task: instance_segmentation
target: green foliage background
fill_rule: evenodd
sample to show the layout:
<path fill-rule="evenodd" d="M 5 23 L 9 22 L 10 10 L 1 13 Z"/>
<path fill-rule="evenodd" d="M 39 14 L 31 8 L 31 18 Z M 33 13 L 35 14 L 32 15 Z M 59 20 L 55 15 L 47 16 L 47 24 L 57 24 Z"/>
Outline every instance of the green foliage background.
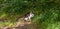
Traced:
<path fill-rule="evenodd" d="M 26 13 L 30 11 L 33 11 L 35 15 L 32 19 L 32 22 L 36 24 L 38 26 L 37 29 L 60 29 L 60 0 L 0 0 L 0 18 L 7 18 L 7 21 L 10 21 L 15 22 L 16 18 L 16 15 L 20 15 L 20 16 L 25 14 Z M 2 22 L 2 24 L 3 24 L 3 23 Z"/>

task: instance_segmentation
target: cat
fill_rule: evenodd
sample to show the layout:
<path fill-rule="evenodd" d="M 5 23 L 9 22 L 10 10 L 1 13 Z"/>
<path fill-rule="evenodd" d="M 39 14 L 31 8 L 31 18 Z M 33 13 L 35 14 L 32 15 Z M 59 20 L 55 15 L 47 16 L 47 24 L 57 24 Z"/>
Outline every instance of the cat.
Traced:
<path fill-rule="evenodd" d="M 23 18 L 24 21 L 26 21 L 30 20 L 31 22 L 31 18 L 34 17 L 34 13 L 33 12 L 30 12 L 26 13 L 26 14 L 22 16 L 17 18 L 16 21 L 18 21 L 18 19 Z"/>
<path fill-rule="evenodd" d="M 28 12 L 28 13 L 24 15 L 24 21 L 26 21 L 30 20 L 31 22 L 31 18 L 35 15 L 34 14 L 33 12 Z"/>

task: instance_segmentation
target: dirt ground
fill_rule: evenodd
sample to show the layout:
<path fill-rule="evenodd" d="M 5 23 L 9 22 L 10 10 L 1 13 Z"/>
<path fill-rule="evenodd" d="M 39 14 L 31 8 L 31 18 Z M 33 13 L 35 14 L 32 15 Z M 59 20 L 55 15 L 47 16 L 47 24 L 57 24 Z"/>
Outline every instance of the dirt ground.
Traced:
<path fill-rule="evenodd" d="M 28 22 L 22 21 L 21 22 L 19 21 L 17 22 L 15 22 L 13 26 L 13 27 L 8 26 L 0 27 L 0 29 L 36 29 L 36 28 L 32 22 Z"/>

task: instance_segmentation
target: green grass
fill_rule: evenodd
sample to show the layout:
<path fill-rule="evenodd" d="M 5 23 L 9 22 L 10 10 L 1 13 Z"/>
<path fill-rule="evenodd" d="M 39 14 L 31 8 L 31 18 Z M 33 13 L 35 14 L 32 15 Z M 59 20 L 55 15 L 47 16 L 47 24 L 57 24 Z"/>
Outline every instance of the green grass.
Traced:
<path fill-rule="evenodd" d="M 58 0 L 0 0 L 1 4 L 0 2 L 1 5 L 0 6 L 1 11 L 0 9 L 0 18 L 8 18 L 7 21 L 3 22 L 0 21 L 0 26 L 7 26 L 8 25 L 13 26 L 14 21 L 15 23 L 16 17 L 15 15 L 20 15 L 20 16 L 25 14 L 26 12 L 33 11 L 35 15 L 32 19 L 32 22 L 37 25 L 37 29 L 60 29 L 60 1 Z M 11 18 L 11 16 L 12 16 L 12 17 Z"/>
<path fill-rule="evenodd" d="M 12 28 L 13 24 L 13 23 L 9 21 L 7 22 L 8 21 L 4 22 L 0 22 L 0 27 L 7 26 L 11 26 Z"/>
<path fill-rule="evenodd" d="M 56 15 L 58 14 L 52 14 L 50 17 L 48 14 L 49 18 L 48 17 L 46 18 L 44 14 L 39 14 L 41 15 L 36 15 L 32 18 L 32 22 L 37 25 L 37 29 L 60 29 L 60 22 L 56 20 L 56 23 L 54 19 L 54 18 L 58 17 Z M 9 21 L 1 22 L 0 21 L 0 26 L 11 26 L 12 28 L 13 24 L 14 21 L 12 21 L 12 22 L 8 20 Z M 52 17 L 52 15 L 53 15 L 53 16 Z M 14 19 L 13 18 L 13 20 L 14 20 Z"/>

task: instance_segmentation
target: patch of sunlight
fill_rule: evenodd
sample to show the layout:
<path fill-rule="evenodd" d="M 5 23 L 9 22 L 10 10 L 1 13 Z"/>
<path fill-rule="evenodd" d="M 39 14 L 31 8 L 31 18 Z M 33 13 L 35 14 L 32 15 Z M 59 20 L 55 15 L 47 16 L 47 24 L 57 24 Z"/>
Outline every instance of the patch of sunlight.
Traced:
<path fill-rule="evenodd" d="M 7 22 L 0 22 L 0 26 L 11 26 L 12 28 L 13 24 L 13 23 L 9 21 L 10 22 L 5 21 Z"/>
<path fill-rule="evenodd" d="M 13 23 L 9 23 L 8 27 L 9 26 L 13 26 Z"/>
<path fill-rule="evenodd" d="M 48 25 L 47 29 L 60 29 L 60 26 L 59 28 L 60 24 L 59 25 L 57 21 L 56 23 L 50 24 Z"/>
<path fill-rule="evenodd" d="M 1 15 L 0 18 L 5 17 L 7 15 L 5 13 Z"/>
<path fill-rule="evenodd" d="M 29 1 L 24 1 L 26 3 Z"/>
<path fill-rule="evenodd" d="M 55 29 L 60 29 L 56 27 Z"/>

